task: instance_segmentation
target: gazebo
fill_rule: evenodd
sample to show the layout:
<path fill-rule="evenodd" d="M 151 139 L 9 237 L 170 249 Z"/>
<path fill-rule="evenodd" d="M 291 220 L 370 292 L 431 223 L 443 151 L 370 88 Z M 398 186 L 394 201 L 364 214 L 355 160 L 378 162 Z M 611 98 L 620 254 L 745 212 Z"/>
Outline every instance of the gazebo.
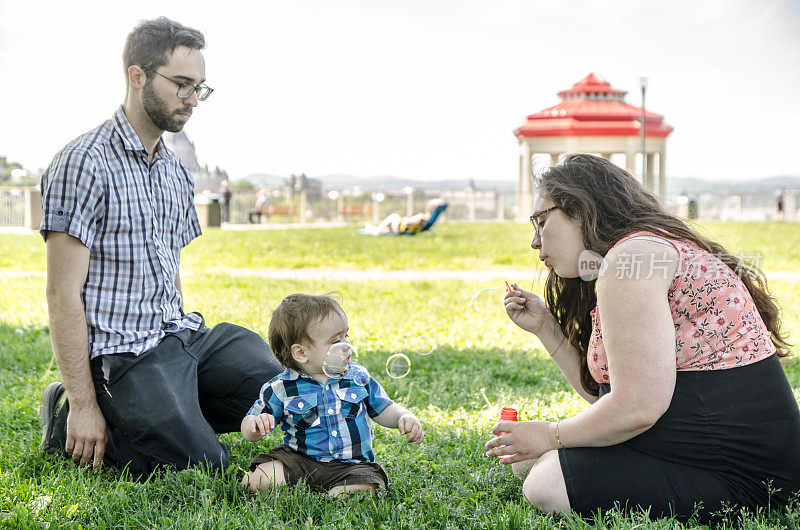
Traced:
<path fill-rule="evenodd" d="M 625 154 L 627 171 L 636 177 L 636 154 L 642 152 L 641 129 L 642 109 L 623 102 L 626 91 L 616 89 L 592 72 L 569 89 L 558 92 L 561 103 L 528 116 L 524 124 L 514 131 L 520 146 L 520 160 L 517 190 L 517 220 L 525 220 L 532 207 L 533 195 L 531 173 L 532 156 L 539 154 L 549 155 L 550 165 L 556 164 L 560 154 L 576 152 L 596 153 L 607 159 L 618 153 Z M 664 200 L 666 195 L 665 149 L 667 136 L 672 132 L 673 128 L 663 123 L 663 116 L 647 110 L 645 131 L 646 173 L 643 185 Z"/>

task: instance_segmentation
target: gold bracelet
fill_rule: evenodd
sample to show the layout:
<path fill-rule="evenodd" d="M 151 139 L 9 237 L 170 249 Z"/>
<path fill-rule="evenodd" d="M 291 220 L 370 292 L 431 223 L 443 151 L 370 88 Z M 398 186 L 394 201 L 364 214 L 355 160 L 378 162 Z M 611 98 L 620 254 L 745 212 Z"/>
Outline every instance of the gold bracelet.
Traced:
<path fill-rule="evenodd" d="M 554 432 L 555 430 L 556 439 L 558 444 L 560 448 L 565 449 L 565 447 L 561 441 L 560 440 L 559 429 L 559 425 L 561 420 L 558 420 L 555 425 Z"/>

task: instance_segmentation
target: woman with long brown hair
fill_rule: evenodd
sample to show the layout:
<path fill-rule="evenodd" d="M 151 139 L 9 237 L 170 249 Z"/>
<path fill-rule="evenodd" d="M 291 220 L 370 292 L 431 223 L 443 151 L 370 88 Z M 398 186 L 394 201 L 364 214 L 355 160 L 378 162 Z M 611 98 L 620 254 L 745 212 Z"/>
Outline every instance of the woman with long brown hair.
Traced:
<path fill-rule="evenodd" d="M 760 271 L 701 235 L 670 213 L 628 173 L 605 159 L 585 154 L 572 154 L 537 178 L 538 196 L 531 219 L 535 233 L 531 244 L 549 269 L 543 298 L 515 287 L 505 298 L 506 311 L 514 323 L 537 336 L 572 387 L 592 405 L 581 413 L 559 421 L 498 422 L 486 447 L 490 456 L 514 455 L 502 458 L 524 480 L 523 495 L 532 504 L 548 512 L 573 510 L 587 516 L 614 506 L 650 508 L 651 517 L 669 516 L 709 518 L 725 504 L 750 508 L 783 506 L 800 487 L 800 412 L 779 359 L 788 355 L 789 344 L 780 328 L 779 309 Z"/>

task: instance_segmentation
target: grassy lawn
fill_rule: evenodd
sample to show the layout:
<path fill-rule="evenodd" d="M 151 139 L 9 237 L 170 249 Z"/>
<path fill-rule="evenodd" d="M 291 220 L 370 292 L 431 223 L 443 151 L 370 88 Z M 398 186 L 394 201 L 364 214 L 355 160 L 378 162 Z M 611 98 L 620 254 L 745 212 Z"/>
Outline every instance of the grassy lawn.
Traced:
<path fill-rule="evenodd" d="M 162 473 L 140 483 L 109 469 L 96 474 L 54 457 L 38 456 L 40 429 L 36 411 L 43 387 L 60 378 L 52 360 L 44 294 L 44 245 L 38 236 L 0 236 L 0 527 L 49 527 L 300 528 L 552 528 L 673 528 L 683 526 L 668 518 L 649 523 L 643 514 L 612 511 L 593 521 L 571 516 L 548 517 L 522 502 L 519 483 L 506 468 L 483 455 L 482 447 L 502 405 L 519 408 L 523 419 L 555 419 L 570 416 L 586 406 L 568 386 L 537 340 L 513 326 L 500 310 L 483 316 L 470 310 L 469 299 L 478 289 L 502 284 L 504 276 L 477 281 L 398 281 L 281 280 L 227 275 L 223 269 L 317 268 L 354 270 L 369 269 L 532 270 L 528 283 L 533 284 L 537 263 L 529 249 L 530 227 L 516 224 L 439 224 L 434 234 L 400 238 L 355 237 L 352 228 L 243 232 L 210 231 L 184 251 L 182 274 L 187 309 L 201 311 L 209 324 L 230 321 L 266 334 L 269 312 L 286 294 L 340 291 L 360 360 L 384 385 L 391 396 L 417 413 L 427 433 L 422 446 L 407 446 L 396 431 L 376 426 L 375 453 L 392 480 L 392 487 L 374 498 L 354 497 L 334 501 L 298 488 L 255 497 L 241 491 L 237 484 L 251 457 L 280 441 L 278 432 L 255 444 L 245 443 L 237 433 L 221 436 L 231 452 L 231 465 L 223 477 L 200 470 Z M 699 227 L 735 251 L 761 254 L 761 266 L 768 271 L 800 271 L 800 225 L 711 223 Z M 769 286 L 785 308 L 784 322 L 796 344 L 800 333 L 800 316 L 792 305 L 800 296 L 800 283 L 776 278 Z M 800 507 L 783 514 L 729 514 L 729 527 L 768 528 L 778 526 L 797 528 L 800 522 Z M 413 361 L 410 374 L 402 379 L 389 379 L 384 370 L 387 357 L 402 351 Z M 414 339 L 423 334 L 432 338 L 437 347 L 430 356 L 417 355 Z M 800 366 L 791 363 L 785 367 L 796 396 L 800 397 Z M 493 406 L 488 406 L 481 393 L 482 387 Z"/>
<path fill-rule="evenodd" d="M 371 269 L 433 269 L 466 270 L 496 268 L 524 269 L 540 266 L 529 248 L 532 233 L 529 225 L 512 223 L 469 224 L 444 223 L 422 237 L 381 237 L 355 236 L 355 227 L 234 232 L 211 229 L 198 241 L 187 247 L 182 258 L 182 269 L 197 272 L 222 268 L 330 268 L 350 270 Z M 742 252 L 747 256 L 761 253 L 761 267 L 767 270 L 800 271 L 800 247 L 797 234 L 800 225 L 793 223 L 703 223 L 697 225 L 701 232 L 721 242 L 732 251 Z M 34 237 L 0 235 L 0 270 L 45 271 L 44 245 Z"/>

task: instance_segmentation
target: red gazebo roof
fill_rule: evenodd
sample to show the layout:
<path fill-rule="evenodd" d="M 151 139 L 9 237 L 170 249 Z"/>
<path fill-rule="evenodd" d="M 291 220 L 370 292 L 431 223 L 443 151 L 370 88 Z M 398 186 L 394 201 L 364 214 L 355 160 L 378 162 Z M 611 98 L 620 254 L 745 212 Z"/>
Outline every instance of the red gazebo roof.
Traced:
<path fill-rule="evenodd" d="M 518 137 L 579 136 L 641 136 L 641 108 L 626 104 L 623 100 L 626 91 L 615 89 L 607 82 L 592 72 L 569 89 L 558 92 L 561 103 L 528 116 L 526 122 L 513 133 Z M 667 137 L 674 129 L 663 122 L 663 116 L 646 110 L 646 136 L 651 137 Z"/>

